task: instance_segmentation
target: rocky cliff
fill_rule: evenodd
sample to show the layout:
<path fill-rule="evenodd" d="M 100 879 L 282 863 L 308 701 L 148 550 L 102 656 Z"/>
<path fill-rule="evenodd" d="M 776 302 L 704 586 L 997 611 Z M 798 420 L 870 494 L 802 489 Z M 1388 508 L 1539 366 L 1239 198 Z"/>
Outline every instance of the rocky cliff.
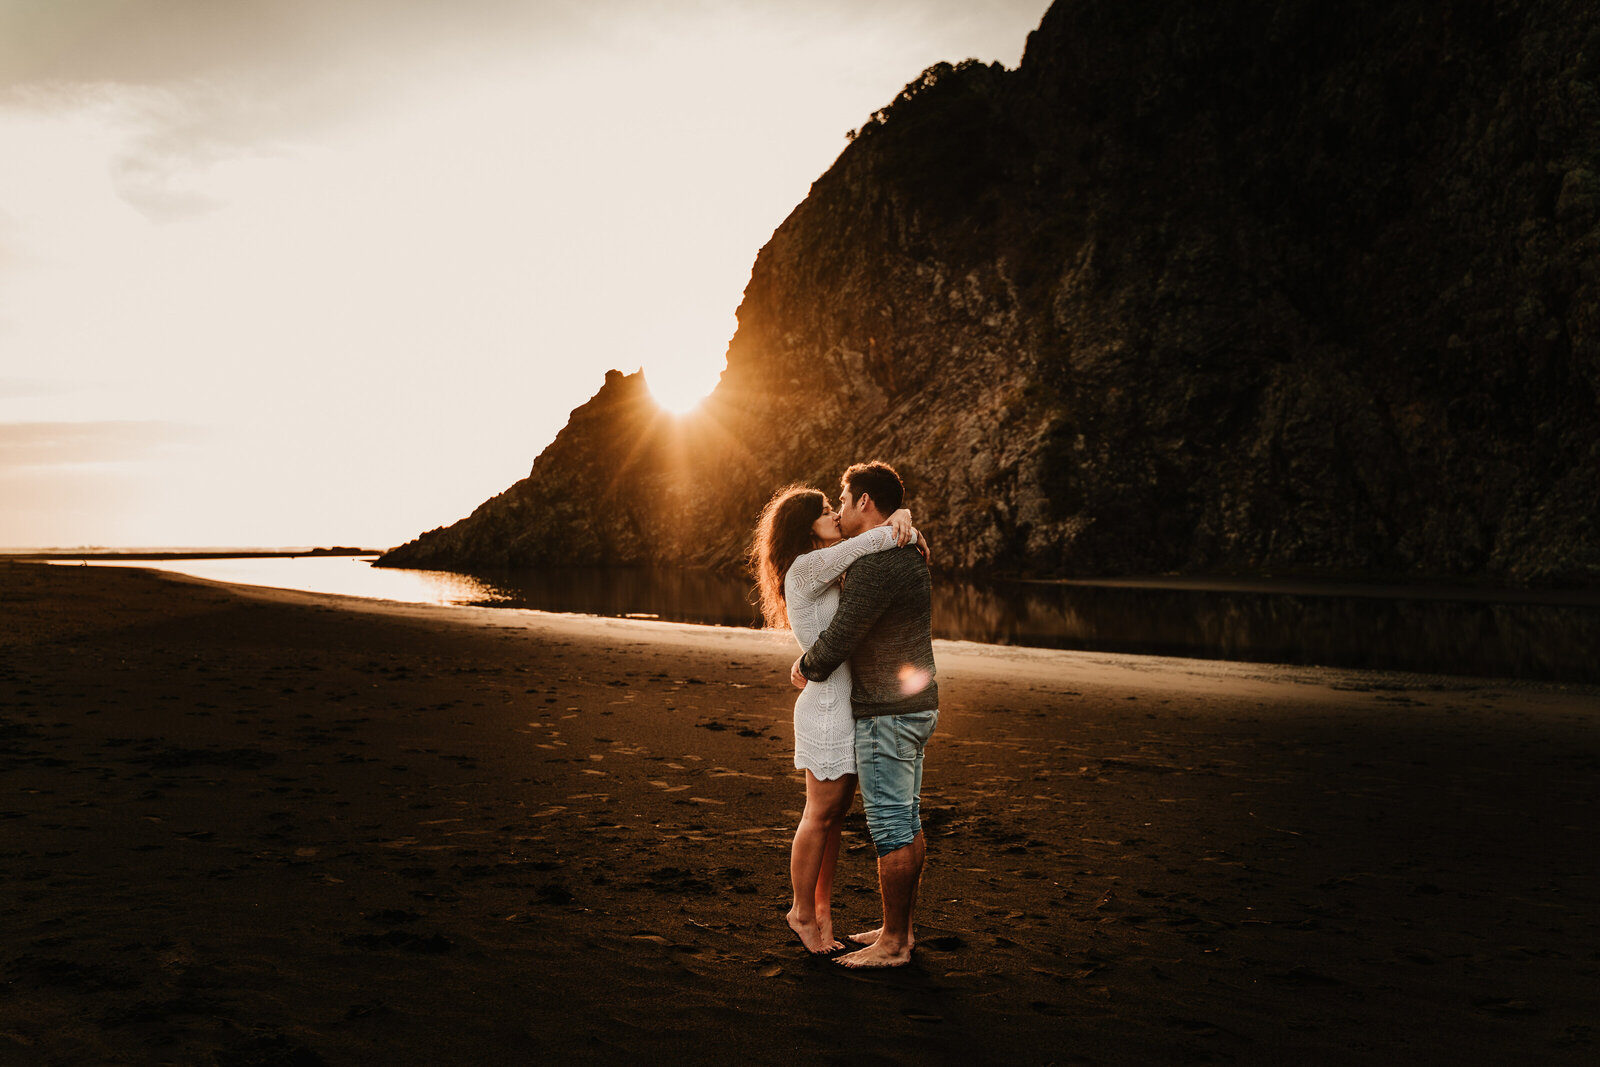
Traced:
<path fill-rule="evenodd" d="M 1600 9 L 1584 0 L 1409 2 L 1058 0 L 1030 39 L 1018 70 L 968 63 L 931 68 L 867 123 L 757 256 L 719 386 L 695 416 L 677 419 L 656 410 L 640 377 L 613 373 L 519 482 L 460 522 L 398 548 L 382 561 L 395 566 L 551 565 L 573 562 L 734 564 L 759 508 L 775 486 L 801 480 L 831 491 L 849 460 L 879 457 L 898 466 L 944 567 L 1008 574 L 1263 573 L 1600 585 Z"/>

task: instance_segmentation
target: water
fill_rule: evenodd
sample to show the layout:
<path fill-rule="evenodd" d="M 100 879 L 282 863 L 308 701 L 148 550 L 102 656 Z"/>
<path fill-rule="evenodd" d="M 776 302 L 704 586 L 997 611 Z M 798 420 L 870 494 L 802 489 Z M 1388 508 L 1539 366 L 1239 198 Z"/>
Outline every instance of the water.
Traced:
<path fill-rule="evenodd" d="M 1403 589 L 1386 598 L 1325 588 L 1314 593 L 1241 590 L 1015 585 L 994 590 L 950 588 L 940 596 L 940 616 L 953 620 L 968 639 L 1001 643 L 1175 656 L 1575 682 L 1600 682 L 1600 604 L 1501 602 L 1420 596 Z"/>
<path fill-rule="evenodd" d="M 997 644 L 1573 682 L 1600 683 L 1600 594 L 1524 594 L 1519 602 L 1468 591 L 1253 583 L 1249 585 L 1173 588 L 1152 584 L 966 583 L 941 580 L 935 585 L 934 630 L 937 637 Z M 221 581 L 418 603 L 503 607 L 735 626 L 759 625 L 747 580 L 698 570 L 631 568 L 461 573 L 374 568 L 369 557 L 332 557 L 166 560 L 134 563 Z"/>

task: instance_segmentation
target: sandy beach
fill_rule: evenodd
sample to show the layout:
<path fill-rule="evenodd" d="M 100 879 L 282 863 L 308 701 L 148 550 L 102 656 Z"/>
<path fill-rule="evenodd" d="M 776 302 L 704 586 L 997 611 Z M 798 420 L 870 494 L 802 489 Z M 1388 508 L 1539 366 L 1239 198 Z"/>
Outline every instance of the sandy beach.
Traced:
<path fill-rule="evenodd" d="M 859 974 L 807 957 L 786 930 L 788 844 L 803 799 L 790 748 L 790 635 L 493 609 L 439 608 L 213 584 L 145 571 L 10 562 L 0 564 L 0 1056 L 6 1064 L 442 1064 L 655 1061 L 1103 1064 L 1229 1063 L 1594 1063 L 1600 1038 L 1600 689 L 1581 687 L 936 643 L 943 706 L 923 799 L 929 853 L 912 966 Z M 873 855 L 857 809 L 848 825 L 834 908 L 844 931 L 876 925 Z"/>

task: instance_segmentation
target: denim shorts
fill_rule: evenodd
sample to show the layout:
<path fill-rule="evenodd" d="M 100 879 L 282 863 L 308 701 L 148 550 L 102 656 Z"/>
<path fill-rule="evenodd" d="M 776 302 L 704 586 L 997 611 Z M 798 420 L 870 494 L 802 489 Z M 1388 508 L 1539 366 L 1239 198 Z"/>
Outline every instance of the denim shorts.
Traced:
<path fill-rule="evenodd" d="M 877 855 L 882 856 L 910 844 L 920 830 L 919 805 L 925 747 L 937 724 L 938 710 L 910 714 L 873 716 L 855 720 L 856 759 L 860 793 L 869 829 Z"/>

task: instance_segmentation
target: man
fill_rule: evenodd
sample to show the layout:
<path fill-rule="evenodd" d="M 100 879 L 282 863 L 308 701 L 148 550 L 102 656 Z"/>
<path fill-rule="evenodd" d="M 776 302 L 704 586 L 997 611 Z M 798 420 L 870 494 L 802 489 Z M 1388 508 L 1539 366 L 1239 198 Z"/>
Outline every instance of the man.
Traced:
<path fill-rule="evenodd" d="M 832 622 L 792 667 L 791 680 L 802 689 L 808 680 L 823 681 L 847 658 L 853 673 L 852 699 L 859 789 L 877 856 L 884 919 L 880 929 L 850 937 L 866 947 L 836 959 L 847 967 L 890 967 L 908 963 L 913 946 L 912 915 L 926 851 L 918 813 L 924 750 L 938 720 L 938 703 L 931 643 L 931 592 L 927 561 L 915 546 L 905 546 L 862 557 L 848 572 Z M 841 478 L 840 529 L 847 538 L 879 525 L 902 504 L 904 489 L 898 474 L 886 464 L 875 462 L 852 465 Z"/>

